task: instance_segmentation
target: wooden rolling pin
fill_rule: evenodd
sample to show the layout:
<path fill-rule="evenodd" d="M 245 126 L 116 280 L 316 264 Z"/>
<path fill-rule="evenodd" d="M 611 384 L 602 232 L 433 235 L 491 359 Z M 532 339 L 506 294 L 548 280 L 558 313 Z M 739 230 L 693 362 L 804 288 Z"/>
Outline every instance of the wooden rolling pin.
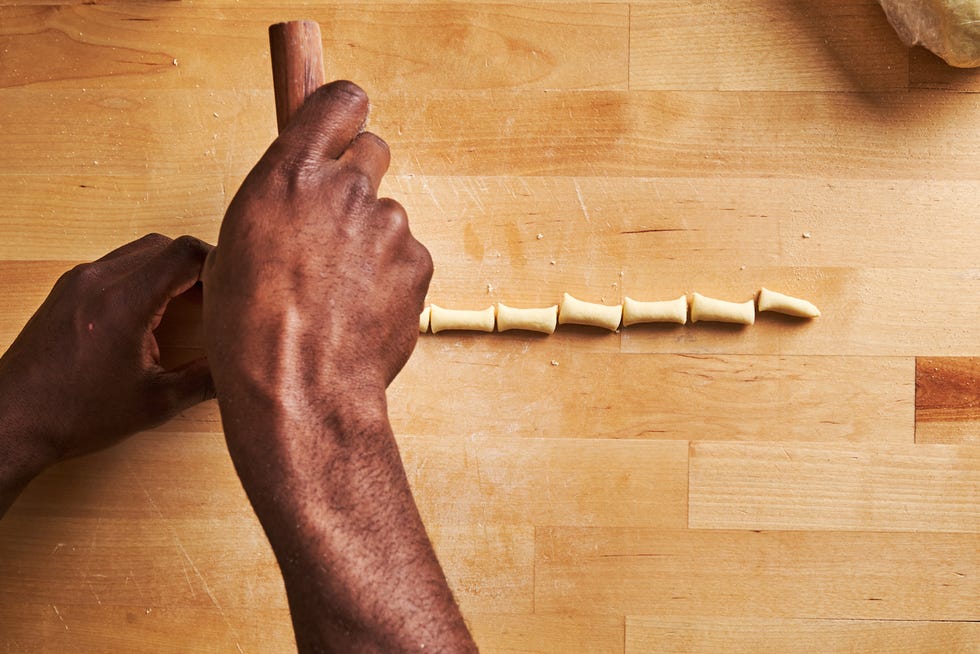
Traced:
<path fill-rule="evenodd" d="M 304 20 L 279 23 L 269 26 L 269 36 L 278 129 L 281 133 L 292 117 L 308 97 L 325 82 L 321 32 L 317 22 Z"/>

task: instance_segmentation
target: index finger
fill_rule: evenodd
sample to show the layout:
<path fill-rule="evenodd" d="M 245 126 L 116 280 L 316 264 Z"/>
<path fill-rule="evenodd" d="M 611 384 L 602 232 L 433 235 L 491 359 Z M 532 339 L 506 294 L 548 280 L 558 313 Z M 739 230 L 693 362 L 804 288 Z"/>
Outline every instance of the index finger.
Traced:
<path fill-rule="evenodd" d="M 297 163 L 316 165 L 331 159 L 339 158 L 363 129 L 369 113 L 369 101 L 365 92 L 357 85 L 347 81 L 337 81 L 321 87 L 309 97 L 284 130 L 270 150 L 271 155 L 285 158 Z"/>

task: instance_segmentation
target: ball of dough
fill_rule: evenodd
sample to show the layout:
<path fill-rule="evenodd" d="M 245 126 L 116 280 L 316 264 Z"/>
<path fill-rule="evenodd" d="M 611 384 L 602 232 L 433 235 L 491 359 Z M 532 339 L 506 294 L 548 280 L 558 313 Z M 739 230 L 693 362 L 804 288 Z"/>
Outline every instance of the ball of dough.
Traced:
<path fill-rule="evenodd" d="M 890 22 L 907 46 L 922 45 L 944 59 L 950 65 L 963 68 L 980 66 L 980 0 L 879 0 Z"/>

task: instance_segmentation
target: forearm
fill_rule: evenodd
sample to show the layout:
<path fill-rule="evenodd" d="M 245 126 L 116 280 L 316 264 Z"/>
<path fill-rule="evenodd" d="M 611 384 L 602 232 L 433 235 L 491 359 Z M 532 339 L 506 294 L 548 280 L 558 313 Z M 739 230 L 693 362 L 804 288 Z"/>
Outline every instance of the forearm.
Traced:
<path fill-rule="evenodd" d="M 333 406 L 330 410 L 314 415 L 280 406 L 265 408 L 262 430 L 274 430 L 277 437 L 264 442 L 317 443 L 316 451 L 289 451 L 289 445 L 266 453 L 264 458 L 246 457 L 235 460 L 277 462 L 273 467 L 238 470 L 276 555 L 283 574 L 300 652 L 461 652 L 476 651 L 419 518 L 386 415 L 383 394 L 378 399 L 362 399 L 358 402 L 300 402 L 301 407 Z M 256 443 L 255 419 L 238 427 L 233 417 L 226 426 L 230 443 Z M 270 478 L 267 471 L 276 468 L 287 471 L 279 478 Z"/>

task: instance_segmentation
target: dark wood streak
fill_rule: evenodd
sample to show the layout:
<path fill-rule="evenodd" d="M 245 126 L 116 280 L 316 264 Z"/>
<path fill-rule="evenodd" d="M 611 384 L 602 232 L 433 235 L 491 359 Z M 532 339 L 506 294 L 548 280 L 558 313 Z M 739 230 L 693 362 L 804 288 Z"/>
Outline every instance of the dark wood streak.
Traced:
<path fill-rule="evenodd" d="M 980 357 L 926 357 L 916 359 L 916 394 L 915 398 L 916 422 L 937 421 L 980 421 Z"/>

